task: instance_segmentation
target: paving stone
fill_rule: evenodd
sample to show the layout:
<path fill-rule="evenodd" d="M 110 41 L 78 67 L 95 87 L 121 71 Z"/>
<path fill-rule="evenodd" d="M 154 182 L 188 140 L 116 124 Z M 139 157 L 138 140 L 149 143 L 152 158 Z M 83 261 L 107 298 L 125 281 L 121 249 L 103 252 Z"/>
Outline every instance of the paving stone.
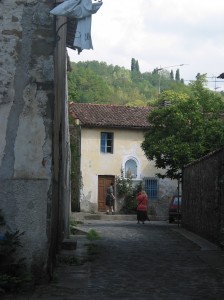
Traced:
<path fill-rule="evenodd" d="M 99 233 L 102 239 L 95 241 L 87 241 L 85 237 L 81 236 L 77 243 L 80 261 L 83 256 L 86 260 L 87 249 L 86 245 L 93 245 L 86 261 L 76 265 L 59 266 L 56 270 L 58 277 L 58 282 L 39 287 L 30 295 L 23 299 L 18 295 L 12 299 L 21 300 L 35 300 L 39 299 L 48 300 L 56 299 L 65 300 L 97 300 L 107 300 L 112 299 L 131 300 L 224 300 L 224 252 L 220 248 L 192 235 L 176 225 L 163 221 L 148 222 L 144 225 L 139 225 L 134 221 L 121 221 L 87 220 L 78 226 L 87 233 L 91 228 Z M 82 252 L 78 247 L 86 249 Z"/>

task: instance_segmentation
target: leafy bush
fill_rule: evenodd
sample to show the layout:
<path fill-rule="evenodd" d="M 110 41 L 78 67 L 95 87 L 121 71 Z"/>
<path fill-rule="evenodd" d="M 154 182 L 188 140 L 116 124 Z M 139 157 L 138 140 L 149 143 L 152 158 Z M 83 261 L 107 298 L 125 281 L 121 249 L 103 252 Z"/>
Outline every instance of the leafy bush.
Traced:
<path fill-rule="evenodd" d="M 23 247 L 20 239 L 23 234 L 25 233 L 18 230 L 14 232 L 8 232 L 8 231 L 4 234 L 4 238 L 0 242 L 0 287 L 7 291 L 11 291 L 17 289 L 22 283 L 31 281 L 31 276 L 26 271 L 24 262 L 25 258 L 17 258 L 16 252 L 18 248 Z"/>
<path fill-rule="evenodd" d="M 124 204 L 122 208 L 121 212 L 125 214 L 131 214 L 136 213 L 136 200 L 134 195 L 129 195 L 124 198 Z"/>
<path fill-rule="evenodd" d="M 124 198 L 124 204 L 121 210 L 121 213 L 127 214 L 131 214 L 136 213 L 136 204 L 137 206 L 136 199 L 136 194 L 143 189 L 143 183 L 141 180 L 137 185 L 133 186 L 129 189 L 129 193 L 126 194 Z"/>
<path fill-rule="evenodd" d="M 121 173 L 121 176 L 116 176 L 116 180 L 115 178 L 116 184 L 116 191 L 117 195 L 121 197 L 124 196 L 132 195 L 133 191 L 133 183 L 131 175 L 130 177 L 129 175 L 126 179 L 123 175 L 123 170 Z"/>

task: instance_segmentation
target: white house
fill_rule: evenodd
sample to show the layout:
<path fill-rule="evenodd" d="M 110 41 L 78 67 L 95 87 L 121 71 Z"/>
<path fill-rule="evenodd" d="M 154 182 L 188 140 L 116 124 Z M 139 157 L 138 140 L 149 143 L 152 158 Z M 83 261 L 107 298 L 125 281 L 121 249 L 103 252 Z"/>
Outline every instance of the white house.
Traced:
<path fill-rule="evenodd" d="M 156 169 L 154 162 L 147 159 L 141 147 L 144 137 L 144 133 L 150 125 L 146 119 L 151 107 L 137 107 L 114 105 L 109 105 L 78 103 L 70 103 L 70 115 L 80 130 L 80 172 L 81 176 L 80 193 L 80 211 L 87 212 L 100 212 L 105 211 L 105 197 L 106 189 L 110 183 L 115 181 L 115 176 L 121 176 L 122 171 L 125 178 L 130 173 L 134 182 L 143 181 L 145 189 L 149 197 L 149 203 L 154 207 L 156 215 L 163 215 L 167 213 L 168 202 L 170 198 L 176 191 L 177 183 L 168 179 L 159 179 L 156 175 L 160 170 Z"/>

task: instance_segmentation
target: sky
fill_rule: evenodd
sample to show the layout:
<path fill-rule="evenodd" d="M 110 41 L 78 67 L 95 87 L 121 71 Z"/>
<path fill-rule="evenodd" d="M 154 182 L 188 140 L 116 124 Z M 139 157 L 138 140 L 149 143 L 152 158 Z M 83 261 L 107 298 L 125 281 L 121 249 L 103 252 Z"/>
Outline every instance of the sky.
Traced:
<path fill-rule="evenodd" d="M 157 67 L 166 69 L 169 71 L 174 70 L 174 75 L 177 68 L 180 70 L 180 77 L 183 78 L 186 84 L 195 79 L 198 73 L 207 74 L 208 86 L 210 89 L 219 91 L 224 90 L 224 81 L 216 78 L 219 75 L 224 72 L 224 0 L 103 0 L 103 4 L 97 12 L 98 13 L 92 15 L 92 20 L 91 33 L 93 46 L 93 50 L 84 50 L 79 54 L 74 50 L 68 49 L 70 60 L 75 62 L 96 60 L 123 67 L 130 70 L 132 58 L 138 60 L 139 66 L 141 72 L 150 72 Z"/>

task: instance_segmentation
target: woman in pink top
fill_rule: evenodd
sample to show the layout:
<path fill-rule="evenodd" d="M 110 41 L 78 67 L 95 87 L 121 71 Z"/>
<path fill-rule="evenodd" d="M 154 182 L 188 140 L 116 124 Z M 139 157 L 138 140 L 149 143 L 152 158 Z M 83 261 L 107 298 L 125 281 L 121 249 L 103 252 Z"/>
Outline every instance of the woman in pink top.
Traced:
<path fill-rule="evenodd" d="M 141 221 L 143 225 L 146 220 L 150 220 L 148 219 L 147 210 L 147 201 L 148 203 L 147 195 L 144 191 L 140 191 L 142 192 L 137 193 L 136 197 L 137 203 L 137 222 L 139 225 Z"/>

